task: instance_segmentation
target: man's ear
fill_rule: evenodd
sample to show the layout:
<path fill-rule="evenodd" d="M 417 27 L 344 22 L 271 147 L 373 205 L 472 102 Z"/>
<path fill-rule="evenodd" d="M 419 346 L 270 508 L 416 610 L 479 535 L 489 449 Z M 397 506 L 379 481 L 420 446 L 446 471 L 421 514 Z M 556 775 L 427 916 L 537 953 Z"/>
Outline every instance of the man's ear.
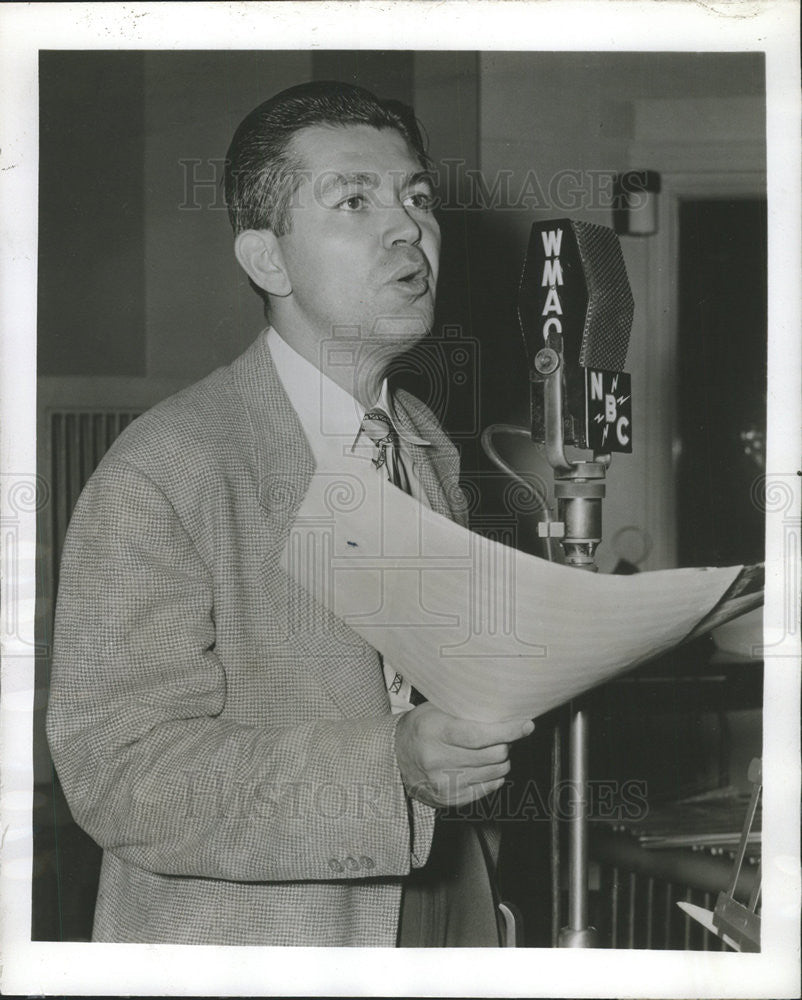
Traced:
<path fill-rule="evenodd" d="M 254 283 L 260 288 L 272 295 L 283 297 L 291 294 L 292 288 L 278 240 L 272 230 L 246 230 L 237 235 L 234 246 L 236 256 L 239 263 Z"/>

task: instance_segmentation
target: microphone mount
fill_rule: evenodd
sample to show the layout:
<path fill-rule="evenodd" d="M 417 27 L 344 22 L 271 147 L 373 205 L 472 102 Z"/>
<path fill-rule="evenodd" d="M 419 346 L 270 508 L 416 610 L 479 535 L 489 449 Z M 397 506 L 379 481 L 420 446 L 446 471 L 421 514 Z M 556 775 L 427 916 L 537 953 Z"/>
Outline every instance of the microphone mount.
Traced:
<path fill-rule="evenodd" d="M 554 492 L 558 507 L 557 520 L 538 523 L 538 536 L 557 538 L 562 546 L 567 564 L 596 573 L 595 553 L 602 536 L 602 502 L 606 493 L 605 476 L 611 460 L 610 453 L 594 453 L 592 460 L 571 461 L 565 455 L 562 358 L 553 348 L 546 347 L 539 350 L 534 359 L 534 367 L 543 392 L 546 458 L 554 471 Z"/>
<path fill-rule="evenodd" d="M 557 520 L 538 524 L 540 537 L 558 537 L 569 566 L 596 573 L 595 553 L 602 536 L 602 506 L 612 451 L 631 452 L 631 395 L 629 375 L 623 372 L 634 307 L 618 237 L 607 227 L 565 219 L 533 224 L 519 289 L 518 314 L 529 364 L 532 440 L 544 446 L 546 458 L 554 471 L 554 494 L 558 504 Z M 597 935 L 588 922 L 588 760 L 589 722 L 581 702 L 571 704 L 569 751 L 570 787 L 568 922 L 556 938 L 561 947 L 585 948 L 597 946 Z M 593 459 L 572 461 L 565 454 L 566 443 L 591 452 Z M 559 850 L 555 838 L 553 866 L 559 869 Z M 561 742 L 555 732 L 555 760 Z"/>

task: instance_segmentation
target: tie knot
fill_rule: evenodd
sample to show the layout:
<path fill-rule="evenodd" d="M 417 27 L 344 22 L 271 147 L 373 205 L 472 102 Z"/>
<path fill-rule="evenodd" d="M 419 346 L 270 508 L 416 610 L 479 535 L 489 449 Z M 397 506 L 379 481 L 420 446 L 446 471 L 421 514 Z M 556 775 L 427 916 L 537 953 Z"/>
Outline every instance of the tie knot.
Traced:
<path fill-rule="evenodd" d="M 400 453 L 400 444 L 398 434 L 387 412 L 380 407 L 375 407 L 365 413 L 353 450 L 362 432 L 366 435 L 376 448 L 377 455 L 372 459 L 374 466 L 378 469 L 386 467 L 387 477 L 392 484 L 408 494 L 412 493 L 411 484 Z"/>
<path fill-rule="evenodd" d="M 375 445 L 380 446 L 394 443 L 397 435 L 392 423 L 387 413 L 380 408 L 373 408 L 365 414 L 361 426 L 362 430 Z"/>
<path fill-rule="evenodd" d="M 388 449 L 394 453 L 398 444 L 397 434 L 387 413 L 379 407 L 374 407 L 365 414 L 361 425 L 360 432 L 365 434 L 377 449 L 377 456 L 372 460 L 376 468 L 381 468 L 388 460 Z"/>

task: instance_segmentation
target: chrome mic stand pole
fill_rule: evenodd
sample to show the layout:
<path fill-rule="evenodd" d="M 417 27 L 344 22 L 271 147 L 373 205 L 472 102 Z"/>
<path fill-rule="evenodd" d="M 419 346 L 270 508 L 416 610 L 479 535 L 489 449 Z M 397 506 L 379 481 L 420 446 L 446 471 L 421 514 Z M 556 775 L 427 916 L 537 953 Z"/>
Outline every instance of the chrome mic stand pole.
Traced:
<path fill-rule="evenodd" d="M 555 473 L 555 497 L 558 503 L 558 518 L 556 522 L 540 522 L 539 535 L 559 538 L 568 565 L 596 573 L 595 551 L 601 540 L 601 509 L 605 491 L 605 475 L 610 463 L 610 454 L 595 454 L 592 462 L 569 462 L 564 451 L 562 363 L 559 354 L 551 348 L 543 348 L 536 355 L 534 365 L 544 384 L 544 401 L 546 456 Z M 588 924 L 588 719 L 586 711 L 572 702 L 569 735 L 569 874 L 568 923 L 559 933 L 559 947 L 596 947 L 596 930 Z"/>

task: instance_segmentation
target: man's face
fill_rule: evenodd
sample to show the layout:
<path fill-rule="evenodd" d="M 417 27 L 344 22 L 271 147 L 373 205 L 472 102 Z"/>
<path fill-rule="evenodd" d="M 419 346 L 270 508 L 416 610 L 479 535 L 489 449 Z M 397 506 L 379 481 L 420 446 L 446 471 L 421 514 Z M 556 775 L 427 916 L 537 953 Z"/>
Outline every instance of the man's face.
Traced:
<path fill-rule="evenodd" d="M 440 244 L 439 226 L 432 213 L 432 185 L 403 137 L 395 130 L 355 125 L 340 127 L 311 126 L 295 134 L 291 149 L 303 164 L 303 175 L 289 212 L 290 231 L 278 240 L 292 292 L 274 305 L 274 319 L 292 327 L 293 335 L 318 346 L 335 336 L 359 339 L 375 358 L 390 358 L 425 336 L 432 327 Z"/>

